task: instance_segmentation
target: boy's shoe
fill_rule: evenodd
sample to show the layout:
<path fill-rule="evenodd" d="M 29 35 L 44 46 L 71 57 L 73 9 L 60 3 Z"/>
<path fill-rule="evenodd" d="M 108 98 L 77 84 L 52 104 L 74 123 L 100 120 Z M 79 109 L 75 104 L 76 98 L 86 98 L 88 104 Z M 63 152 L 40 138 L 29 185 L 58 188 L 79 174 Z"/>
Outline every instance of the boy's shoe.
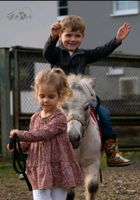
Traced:
<path fill-rule="evenodd" d="M 120 167 L 118 166 L 122 167 L 120 166 L 126 166 L 131 164 L 131 161 L 123 157 L 118 153 L 115 153 L 117 154 L 113 157 L 109 158 L 107 156 L 107 165 L 110 167 Z"/>
<path fill-rule="evenodd" d="M 127 159 L 120 155 L 118 148 L 118 141 L 115 139 L 108 139 L 110 140 L 106 140 L 105 143 L 104 148 L 106 153 L 107 159 L 107 165 L 110 167 L 117 167 L 126 166 L 131 164 L 131 161 Z"/>

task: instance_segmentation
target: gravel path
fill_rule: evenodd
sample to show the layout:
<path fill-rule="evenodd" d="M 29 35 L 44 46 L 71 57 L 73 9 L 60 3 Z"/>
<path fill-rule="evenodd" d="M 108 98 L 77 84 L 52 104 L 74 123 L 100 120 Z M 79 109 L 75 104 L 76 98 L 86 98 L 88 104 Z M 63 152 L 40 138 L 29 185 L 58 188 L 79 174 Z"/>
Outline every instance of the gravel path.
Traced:
<path fill-rule="evenodd" d="M 126 167 L 112 168 L 107 167 L 103 166 L 102 169 L 103 182 L 100 185 L 98 192 L 98 196 L 97 200 L 140 200 L 140 156 L 138 159 L 138 156 L 136 160 L 135 158 L 132 165 Z M 12 170 L 14 169 L 8 169 L 10 170 L 6 172 L 5 168 L 0 168 L 0 200 L 32 200 L 32 196 L 31 192 L 29 192 L 25 182 L 18 179 L 18 175 Z M 85 200 L 84 193 L 84 189 L 80 189 L 76 191 L 76 196 L 75 200 Z M 0 167 L 1 167 L 1 163 L 0 162 Z"/>
<path fill-rule="evenodd" d="M 108 168 L 102 169 L 102 173 L 103 179 L 102 183 L 100 185 L 98 192 L 98 196 L 97 200 L 140 200 L 140 161 L 135 161 L 131 166 L 115 168 Z M 83 190 L 79 190 L 77 193 L 76 199 L 79 200 L 85 200 L 85 198 L 81 193 L 81 191 L 83 192 Z"/>

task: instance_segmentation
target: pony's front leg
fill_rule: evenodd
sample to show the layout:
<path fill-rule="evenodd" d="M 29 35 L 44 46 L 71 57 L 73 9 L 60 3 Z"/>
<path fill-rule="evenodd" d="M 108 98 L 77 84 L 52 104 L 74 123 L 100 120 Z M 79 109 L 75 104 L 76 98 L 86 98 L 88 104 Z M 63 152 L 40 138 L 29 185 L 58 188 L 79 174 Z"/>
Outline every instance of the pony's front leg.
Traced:
<path fill-rule="evenodd" d="M 86 196 L 86 200 L 96 200 L 96 194 L 99 186 L 99 182 L 100 178 L 99 180 L 100 170 L 100 161 L 96 161 L 96 162 L 90 165 L 84 169 L 85 175 L 85 186 L 86 192 L 85 190 Z"/>
<path fill-rule="evenodd" d="M 73 190 L 69 190 L 67 195 L 67 199 L 65 200 L 74 200 L 75 195 L 75 191 Z"/>

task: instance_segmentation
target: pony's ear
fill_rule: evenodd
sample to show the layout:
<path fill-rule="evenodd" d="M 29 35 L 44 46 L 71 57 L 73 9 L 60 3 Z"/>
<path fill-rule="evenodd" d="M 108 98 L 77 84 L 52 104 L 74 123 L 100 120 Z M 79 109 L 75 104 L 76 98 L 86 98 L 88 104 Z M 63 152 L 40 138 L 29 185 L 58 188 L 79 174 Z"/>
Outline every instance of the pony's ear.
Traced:
<path fill-rule="evenodd" d="M 94 90 L 95 86 L 95 78 L 90 78 L 88 79 L 87 80 L 87 84 L 89 84 Z"/>

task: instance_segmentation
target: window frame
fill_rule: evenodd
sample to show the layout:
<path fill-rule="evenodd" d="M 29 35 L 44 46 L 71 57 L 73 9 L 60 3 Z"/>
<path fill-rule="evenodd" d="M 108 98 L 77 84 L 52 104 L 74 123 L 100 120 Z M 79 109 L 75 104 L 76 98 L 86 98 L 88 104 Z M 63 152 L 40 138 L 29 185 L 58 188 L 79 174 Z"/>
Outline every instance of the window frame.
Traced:
<path fill-rule="evenodd" d="M 60 1 L 57 2 L 58 12 L 57 21 L 61 21 L 64 17 L 68 15 L 68 2 L 67 0 L 67 5 L 59 5 L 59 3 Z M 65 15 L 61 15 L 59 14 L 61 9 L 67 9 L 67 14 Z M 65 2 L 66 4 L 66 1 Z"/>
<path fill-rule="evenodd" d="M 112 12 L 111 16 L 116 16 L 131 15 L 135 15 L 139 13 L 139 1 L 136 1 L 137 5 L 136 4 L 137 8 L 133 9 L 127 9 L 121 10 L 117 10 L 117 2 L 119 1 L 112 1 L 113 14 Z M 123 1 L 128 3 L 131 1 Z"/>

